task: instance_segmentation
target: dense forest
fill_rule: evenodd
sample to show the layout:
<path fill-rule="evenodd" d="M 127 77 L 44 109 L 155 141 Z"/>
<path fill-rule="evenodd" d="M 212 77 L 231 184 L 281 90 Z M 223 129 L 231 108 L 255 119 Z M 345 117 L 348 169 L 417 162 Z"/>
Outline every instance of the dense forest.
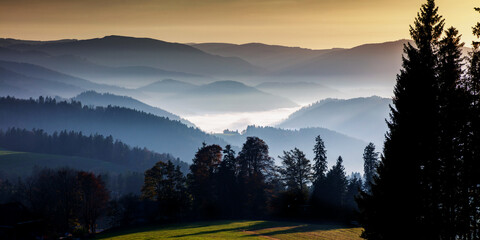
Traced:
<path fill-rule="evenodd" d="M 54 99 L 41 97 L 35 100 L 31 99 L 26 100 L 9 97 L 0 97 L 0 128 L 5 130 L 12 127 L 31 129 L 41 129 L 48 133 L 66 130 L 80 132 L 84 134 L 100 134 L 106 136 L 111 135 L 129 145 L 145 147 L 151 150 L 162 153 L 167 152 L 184 161 L 190 161 L 193 157 L 196 149 L 204 142 L 226 145 L 225 141 L 207 134 L 196 128 L 188 127 L 180 122 L 131 109 L 113 106 L 101 107 L 94 107 L 82 106 L 81 102 L 71 101 L 58 101 Z"/>
<path fill-rule="evenodd" d="M 5 131 L 0 130 L 0 147 L 10 150 L 71 156 L 77 156 L 97 159 L 126 166 L 133 171 L 143 171 L 160 161 L 165 162 L 170 161 L 179 166 L 186 171 L 189 165 L 181 161 L 168 154 L 161 154 L 150 151 L 145 148 L 131 147 L 118 140 L 114 140 L 112 136 L 105 137 L 97 134 L 86 136 L 80 132 L 68 131 L 64 130 L 60 132 L 55 132 L 50 135 L 42 130 L 35 130 L 29 131 L 24 129 L 11 128 Z"/>

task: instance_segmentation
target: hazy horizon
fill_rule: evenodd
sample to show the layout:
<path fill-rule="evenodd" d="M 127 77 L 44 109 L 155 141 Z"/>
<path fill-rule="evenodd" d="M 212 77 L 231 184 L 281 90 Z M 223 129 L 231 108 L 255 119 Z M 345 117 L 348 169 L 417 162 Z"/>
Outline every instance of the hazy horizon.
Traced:
<path fill-rule="evenodd" d="M 161 1 L 144 0 L 140 1 L 124 1 L 120 3 L 113 1 L 67 1 L 50 0 L 39 2 L 28 0 L 8 0 L 3 2 L 0 11 L 0 28 L 5 37 L 23 39 L 47 40 L 76 38 L 83 39 L 107 35 L 122 35 L 160 39 L 166 41 L 188 43 L 222 42 L 238 44 L 256 42 L 273 45 L 294 46 L 313 49 L 326 49 L 334 47 L 347 48 L 366 43 L 373 43 L 408 38 L 408 28 L 423 1 L 418 0 L 398 1 L 367 0 L 363 2 L 351 1 L 336 2 L 332 1 L 290 0 L 279 1 L 265 0 L 253 2 L 238 0 L 228 2 L 213 0 L 198 2 L 186 0 L 180 1 L 167 0 Z M 439 12 L 447 19 L 446 26 L 456 26 L 463 35 L 463 39 L 469 47 L 473 38 L 470 25 L 476 15 L 473 9 L 474 0 L 456 1 L 438 0 Z"/>

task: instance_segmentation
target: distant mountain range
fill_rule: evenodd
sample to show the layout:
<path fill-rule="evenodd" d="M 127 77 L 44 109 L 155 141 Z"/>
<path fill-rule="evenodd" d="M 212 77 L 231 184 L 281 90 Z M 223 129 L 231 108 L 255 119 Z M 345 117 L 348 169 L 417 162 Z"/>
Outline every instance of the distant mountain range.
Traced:
<path fill-rule="evenodd" d="M 137 90 L 156 97 L 165 96 L 163 97 L 171 96 L 191 90 L 199 86 L 197 85 L 182 81 L 171 79 L 165 79 L 163 80 L 154 82 L 150 84 L 137 88 Z"/>
<path fill-rule="evenodd" d="M 54 96 L 58 95 L 67 96 L 73 96 L 84 89 L 71 85 L 57 82 L 37 77 L 32 77 L 21 74 L 4 68 L 0 66 L 0 94 L 4 96 L 10 95 L 22 98 L 37 97 L 41 95 L 49 95 Z"/>
<path fill-rule="evenodd" d="M 92 90 L 100 92 L 132 97 L 150 102 L 165 109 L 169 109 L 176 113 L 220 112 L 225 111 L 237 112 L 242 111 L 255 111 L 268 110 L 277 108 L 298 106 L 297 104 L 286 98 L 266 93 L 237 81 L 218 81 L 207 84 L 197 85 L 181 81 L 169 79 L 158 81 L 136 89 L 130 89 L 97 83 L 62 73 L 33 64 L 4 61 L 0 61 L 0 93 L 4 96 L 10 95 L 25 98 L 42 96 L 59 96 L 63 98 L 71 98 L 85 91 Z M 138 108 L 138 104 L 124 104 L 119 106 Z M 114 99 L 110 98 L 110 104 L 119 104 Z M 106 98 L 102 105 L 108 105 Z M 143 107 L 139 110 L 146 111 Z"/>
<path fill-rule="evenodd" d="M 337 48 L 316 50 L 254 43 L 242 44 L 217 43 L 185 44 L 167 42 L 154 39 L 119 36 L 105 36 L 107 37 L 82 40 L 36 41 L 28 41 L 12 39 L 0 39 L 0 60 L 33 63 L 60 72 L 105 84 L 136 88 L 160 80 L 170 78 L 199 84 L 227 79 L 258 84 L 262 82 L 294 82 L 305 81 L 318 83 L 332 87 L 339 85 L 371 85 L 392 86 L 401 66 L 401 57 L 403 53 L 403 45 L 413 41 L 405 40 L 361 45 L 350 49 Z M 465 53 L 469 49 L 464 47 Z"/>
<path fill-rule="evenodd" d="M 387 127 L 385 120 L 388 119 L 390 109 L 391 99 L 384 98 L 373 96 L 374 97 L 347 99 L 348 100 L 338 99 L 328 99 L 320 101 L 303 108 L 292 114 L 278 125 L 280 128 L 295 129 L 310 127 L 322 127 L 337 131 L 368 142 L 373 142 L 378 146 L 382 146 Z"/>
<path fill-rule="evenodd" d="M 317 50 L 295 47 L 290 47 L 275 45 L 270 45 L 259 43 L 250 43 L 238 45 L 239 44 L 219 43 L 202 43 L 200 44 L 192 44 L 190 45 L 205 52 L 226 57 L 238 57 L 245 60 L 254 65 L 270 71 L 275 71 L 309 60 L 325 53 L 337 51 L 342 49 L 333 49 Z"/>
<path fill-rule="evenodd" d="M 276 81 L 293 82 L 304 81 L 320 83 L 333 87 L 344 86 L 393 86 L 401 65 L 404 44 L 413 43 L 413 41 L 404 39 L 402 40 L 380 43 L 365 44 L 353 48 L 345 49 L 336 48 L 332 49 L 316 50 L 291 47 L 269 45 L 257 43 L 252 43 L 239 45 L 223 43 L 212 43 L 192 44 L 192 46 L 212 54 L 217 54 L 221 56 L 236 57 L 242 58 L 252 64 L 266 69 L 267 73 L 258 78 L 263 81 Z M 465 55 L 472 49 L 467 48 L 462 48 Z"/>
<path fill-rule="evenodd" d="M 340 154 L 343 158 L 347 172 L 363 172 L 363 150 L 367 144 L 367 142 L 357 139 L 348 136 L 325 128 L 304 128 L 297 130 L 288 130 L 270 127 L 263 127 L 249 126 L 243 133 L 226 132 L 223 134 L 215 134 L 231 144 L 237 146 L 242 146 L 247 136 L 256 136 L 262 139 L 268 144 L 270 156 L 275 157 L 277 165 L 281 165 L 281 160 L 277 157 L 283 155 L 283 151 L 288 151 L 296 147 L 303 151 L 311 161 L 314 156 L 313 149 L 315 142 L 315 137 L 320 135 L 324 141 L 327 152 L 328 163 L 332 166 Z"/>
<path fill-rule="evenodd" d="M 206 53 L 188 45 L 176 43 L 172 43 L 148 38 L 139 38 L 120 36 L 108 36 L 101 38 L 78 40 L 37 42 L 17 42 L 6 39 L 0 45 L 13 50 L 22 51 L 37 51 L 56 56 L 72 55 L 87 59 L 96 64 L 113 67 L 131 67 L 142 66 L 192 74 L 198 74 L 212 76 L 233 76 L 257 74 L 260 69 L 239 58 L 231 57 L 223 57 Z"/>
<path fill-rule="evenodd" d="M 0 76 L 0 80 L 5 80 L 10 79 L 8 84 L 14 84 L 17 78 L 11 78 L 12 74 L 23 76 L 23 80 L 26 77 L 30 78 L 31 84 L 25 84 L 18 82 L 18 87 L 30 94 L 23 94 L 27 97 L 36 97 L 41 95 L 58 96 L 69 98 L 86 90 L 93 90 L 109 92 L 121 94 L 138 96 L 138 93 L 128 89 L 116 86 L 95 83 L 91 81 L 69 75 L 40 66 L 28 63 L 23 63 L 0 60 L 0 68 L 4 69 L 4 72 Z"/>
<path fill-rule="evenodd" d="M 299 106 L 296 103 L 286 98 L 264 92 L 252 87 L 236 81 L 218 81 L 197 86 L 183 82 L 171 80 L 167 80 L 154 83 L 139 89 L 152 98 L 157 100 L 159 106 L 165 109 L 181 113 L 198 114 L 202 113 L 231 112 L 265 111 L 280 108 L 286 108 Z"/>
<path fill-rule="evenodd" d="M 179 72 L 169 71 L 147 66 L 131 66 L 121 67 L 107 66 L 95 63 L 83 57 L 72 55 L 54 55 L 44 52 L 36 50 L 26 50 L 24 51 L 0 47 L 0 60 L 29 63 L 37 65 L 71 75 L 91 80 L 100 83 L 130 87 L 136 87 L 150 83 L 159 79 L 169 78 L 184 79 L 201 82 L 204 81 L 211 81 L 211 78 L 207 78 L 200 75 L 190 74 Z M 3 41 L 0 38 L 0 43 Z"/>

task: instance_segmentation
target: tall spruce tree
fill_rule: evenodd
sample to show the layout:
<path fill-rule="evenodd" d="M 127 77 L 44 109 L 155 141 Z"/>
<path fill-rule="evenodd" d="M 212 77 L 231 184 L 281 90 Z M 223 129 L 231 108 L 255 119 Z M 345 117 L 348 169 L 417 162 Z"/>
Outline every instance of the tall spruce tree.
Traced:
<path fill-rule="evenodd" d="M 461 88 L 462 66 L 463 59 L 461 49 L 464 45 L 461 41 L 458 32 L 455 28 L 451 27 L 445 31 L 445 35 L 439 43 L 438 62 L 437 70 L 438 76 L 439 134 L 439 168 L 437 184 L 441 186 L 438 198 L 439 208 L 438 216 L 440 233 L 443 239 L 455 239 L 464 232 L 468 217 L 463 217 L 465 210 L 462 206 L 467 204 L 466 198 L 462 196 L 462 168 L 463 162 L 461 145 L 463 145 L 461 141 L 463 135 L 468 134 L 467 124 L 468 106 L 465 91 Z"/>
<path fill-rule="evenodd" d="M 313 168 L 314 174 L 314 184 L 318 182 L 319 183 L 323 181 L 325 179 L 328 166 L 327 163 L 326 151 L 324 143 L 320 135 L 315 138 L 315 145 L 313 150 L 315 155 L 314 160 L 314 164 Z"/>
<path fill-rule="evenodd" d="M 378 159 L 378 154 L 375 150 L 375 145 L 372 143 L 370 143 L 365 147 L 363 156 L 364 162 L 364 171 L 365 179 L 364 188 L 367 193 L 370 193 L 371 185 L 373 183 L 374 177 L 376 177 L 377 173 Z"/>
<path fill-rule="evenodd" d="M 393 104 L 388 124 L 389 132 L 386 137 L 382 160 L 378 168 L 378 176 L 374 181 L 370 194 L 363 194 L 358 201 L 361 213 L 361 223 L 364 228 L 363 237 L 369 239 L 439 239 L 438 221 L 437 216 L 439 184 L 435 180 L 438 176 L 438 117 L 436 71 L 437 59 L 436 52 L 439 39 L 443 31 L 444 21 L 438 13 L 438 9 L 433 0 L 429 0 L 422 7 L 415 20 L 414 25 L 410 27 L 410 34 L 416 45 L 408 44 L 404 47 L 403 68 L 398 76 L 394 92 Z M 398 226 L 403 226 L 402 231 L 398 231 Z"/>
<path fill-rule="evenodd" d="M 315 138 L 315 145 L 313 151 L 315 155 L 313 162 L 313 189 L 311 197 L 311 203 L 313 210 L 317 216 L 321 216 L 326 209 L 325 207 L 326 205 L 327 197 L 326 199 L 328 193 L 325 184 L 326 176 L 328 168 L 325 145 L 320 135 Z"/>
<path fill-rule="evenodd" d="M 469 135 L 465 136 L 465 143 L 464 158 L 465 164 L 463 173 L 464 187 L 468 194 L 467 195 L 469 202 L 468 215 L 462 216 L 470 220 L 467 226 L 469 232 L 468 239 L 480 239 L 480 152 L 480 41 L 473 41 L 473 50 L 470 56 L 468 70 L 468 75 L 465 81 L 464 87 L 468 93 L 469 110 L 468 119 Z M 473 29 L 473 33 L 476 38 L 480 38 L 480 22 L 477 22 Z M 475 11 L 480 12 L 480 8 L 475 8 Z"/>
<path fill-rule="evenodd" d="M 331 218 L 336 218 L 342 216 L 336 216 L 338 212 L 342 210 L 345 205 L 346 201 L 345 200 L 348 182 L 343 164 L 343 160 L 341 156 L 339 156 L 336 163 L 328 172 L 326 176 L 325 183 L 326 195 L 324 204 L 326 204 L 326 214 Z"/>

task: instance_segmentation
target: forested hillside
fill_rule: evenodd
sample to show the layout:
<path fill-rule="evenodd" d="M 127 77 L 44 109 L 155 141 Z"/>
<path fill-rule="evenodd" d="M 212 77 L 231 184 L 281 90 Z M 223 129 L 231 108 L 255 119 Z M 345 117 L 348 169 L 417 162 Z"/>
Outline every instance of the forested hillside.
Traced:
<path fill-rule="evenodd" d="M 226 145 L 225 141 L 207 134 L 196 128 L 188 127 L 182 123 L 135 110 L 119 107 L 99 107 L 93 108 L 84 106 L 79 102 L 58 102 L 49 98 L 40 98 L 36 100 L 22 100 L 9 97 L 0 99 L 0 128 L 5 130 L 12 127 L 31 129 L 42 129 L 48 133 L 65 130 L 81 132 L 88 135 L 92 134 L 111 135 L 125 143 L 131 146 L 146 147 L 154 151 L 162 153 L 169 153 L 182 160 L 188 162 L 193 158 L 195 150 L 205 142 Z"/>

